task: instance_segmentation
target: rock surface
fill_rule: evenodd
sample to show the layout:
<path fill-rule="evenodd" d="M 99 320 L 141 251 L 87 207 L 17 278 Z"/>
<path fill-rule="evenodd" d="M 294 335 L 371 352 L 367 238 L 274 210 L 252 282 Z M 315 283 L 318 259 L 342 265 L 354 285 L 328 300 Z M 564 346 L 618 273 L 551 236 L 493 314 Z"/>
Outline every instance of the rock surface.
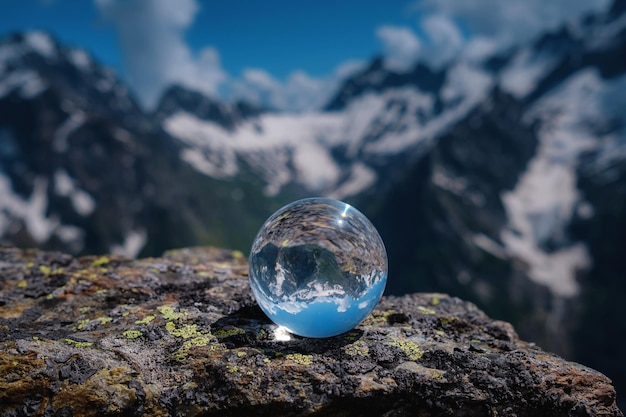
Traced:
<path fill-rule="evenodd" d="M 509 324 L 492 320 L 472 304 L 441 294 L 420 294 L 384 298 L 372 315 L 352 332 L 329 339 L 305 339 L 282 333 L 259 310 L 249 290 L 246 259 L 241 253 L 209 248 L 180 250 L 167 253 L 162 258 L 134 260 L 111 256 L 74 258 L 58 253 L 0 248 L 0 416 L 98 416 L 102 415 L 193 416 L 265 415 L 510 416 L 624 416 L 615 404 L 616 393 L 607 377 L 587 367 L 566 361 L 520 339 Z"/>

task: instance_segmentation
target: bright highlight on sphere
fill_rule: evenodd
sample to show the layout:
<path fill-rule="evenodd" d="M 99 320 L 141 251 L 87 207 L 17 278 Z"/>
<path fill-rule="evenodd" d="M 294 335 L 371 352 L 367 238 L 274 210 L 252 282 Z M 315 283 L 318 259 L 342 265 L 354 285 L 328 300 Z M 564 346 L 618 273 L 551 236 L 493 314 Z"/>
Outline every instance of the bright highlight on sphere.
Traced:
<path fill-rule="evenodd" d="M 346 203 L 326 198 L 310 198 L 293 202 L 277 211 L 263 224 L 252 245 L 250 256 L 250 282 L 253 293 L 260 307 L 273 322 L 300 336 L 321 338 L 333 336 L 349 331 L 366 318 L 375 307 L 383 293 L 387 278 L 387 255 L 381 238 L 374 226 L 362 213 Z"/>

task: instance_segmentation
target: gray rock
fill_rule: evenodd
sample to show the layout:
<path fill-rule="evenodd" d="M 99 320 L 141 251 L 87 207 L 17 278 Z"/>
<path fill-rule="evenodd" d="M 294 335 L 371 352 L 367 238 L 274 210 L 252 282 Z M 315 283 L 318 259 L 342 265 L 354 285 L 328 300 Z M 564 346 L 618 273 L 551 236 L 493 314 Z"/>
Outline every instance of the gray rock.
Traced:
<path fill-rule="evenodd" d="M 545 352 L 533 344 L 521 341 L 510 324 L 492 320 L 470 303 L 442 294 L 419 294 L 384 298 L 375 311 L 361 325 L 346 334 L 326 339 L 308 339 L 282 333 L 261 313 L 250 292 L 247 276 L 248 264 L 242 253 L 210 248 L 188 249 L 170 252 L 160 259 L 131 260 L 113 256 L 73 258 L 59 254 L 0 247 L 0 416 L 61 415 L 189 416 L 274 415 L 359 416 L 363 415 L 412 416 L 622 416 L 611 381 L 596 371 Z"/>

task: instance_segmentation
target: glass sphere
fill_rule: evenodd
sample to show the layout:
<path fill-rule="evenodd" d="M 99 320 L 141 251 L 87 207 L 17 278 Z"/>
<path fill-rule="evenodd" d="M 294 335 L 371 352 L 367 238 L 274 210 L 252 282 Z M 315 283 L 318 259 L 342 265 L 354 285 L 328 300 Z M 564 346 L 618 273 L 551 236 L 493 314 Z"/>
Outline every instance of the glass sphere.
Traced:
<path fill-rule="evenodd" d="M 252 245 L 250 256 L 250 282 L 253 293 L 260 307 L 273 322 L 300 336 L 321 338 L 333 336 L 349 331 L 365 319 L 374 308 L 382 296 L 387 278 L 387 255 L 382 239 L 373 225 L 365 216 L 349 204 L 326 198 L 308 198 L 290 203 L 276 212 L 263 224 Z"/>

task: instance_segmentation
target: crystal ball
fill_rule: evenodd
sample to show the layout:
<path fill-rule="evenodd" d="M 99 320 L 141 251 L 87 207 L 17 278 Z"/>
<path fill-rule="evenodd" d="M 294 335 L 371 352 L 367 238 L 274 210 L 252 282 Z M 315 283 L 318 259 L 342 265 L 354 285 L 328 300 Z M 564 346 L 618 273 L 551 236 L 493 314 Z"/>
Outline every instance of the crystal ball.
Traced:
<path fill-rule="evenodd" d="M 250 254 L 250 282 L 252 291 L 260 307 L 273 322 L 300 336 L 319 338 L 334 336 L 351 330 L 368 316 L 382 296 L 387 281 L 387 255 L 382 239 L 373 225 L 361 212 L 344 202 L 325 198 L 310 198 L 293 202 L 278 210 L 264 223 L 253 242 Z"/>

